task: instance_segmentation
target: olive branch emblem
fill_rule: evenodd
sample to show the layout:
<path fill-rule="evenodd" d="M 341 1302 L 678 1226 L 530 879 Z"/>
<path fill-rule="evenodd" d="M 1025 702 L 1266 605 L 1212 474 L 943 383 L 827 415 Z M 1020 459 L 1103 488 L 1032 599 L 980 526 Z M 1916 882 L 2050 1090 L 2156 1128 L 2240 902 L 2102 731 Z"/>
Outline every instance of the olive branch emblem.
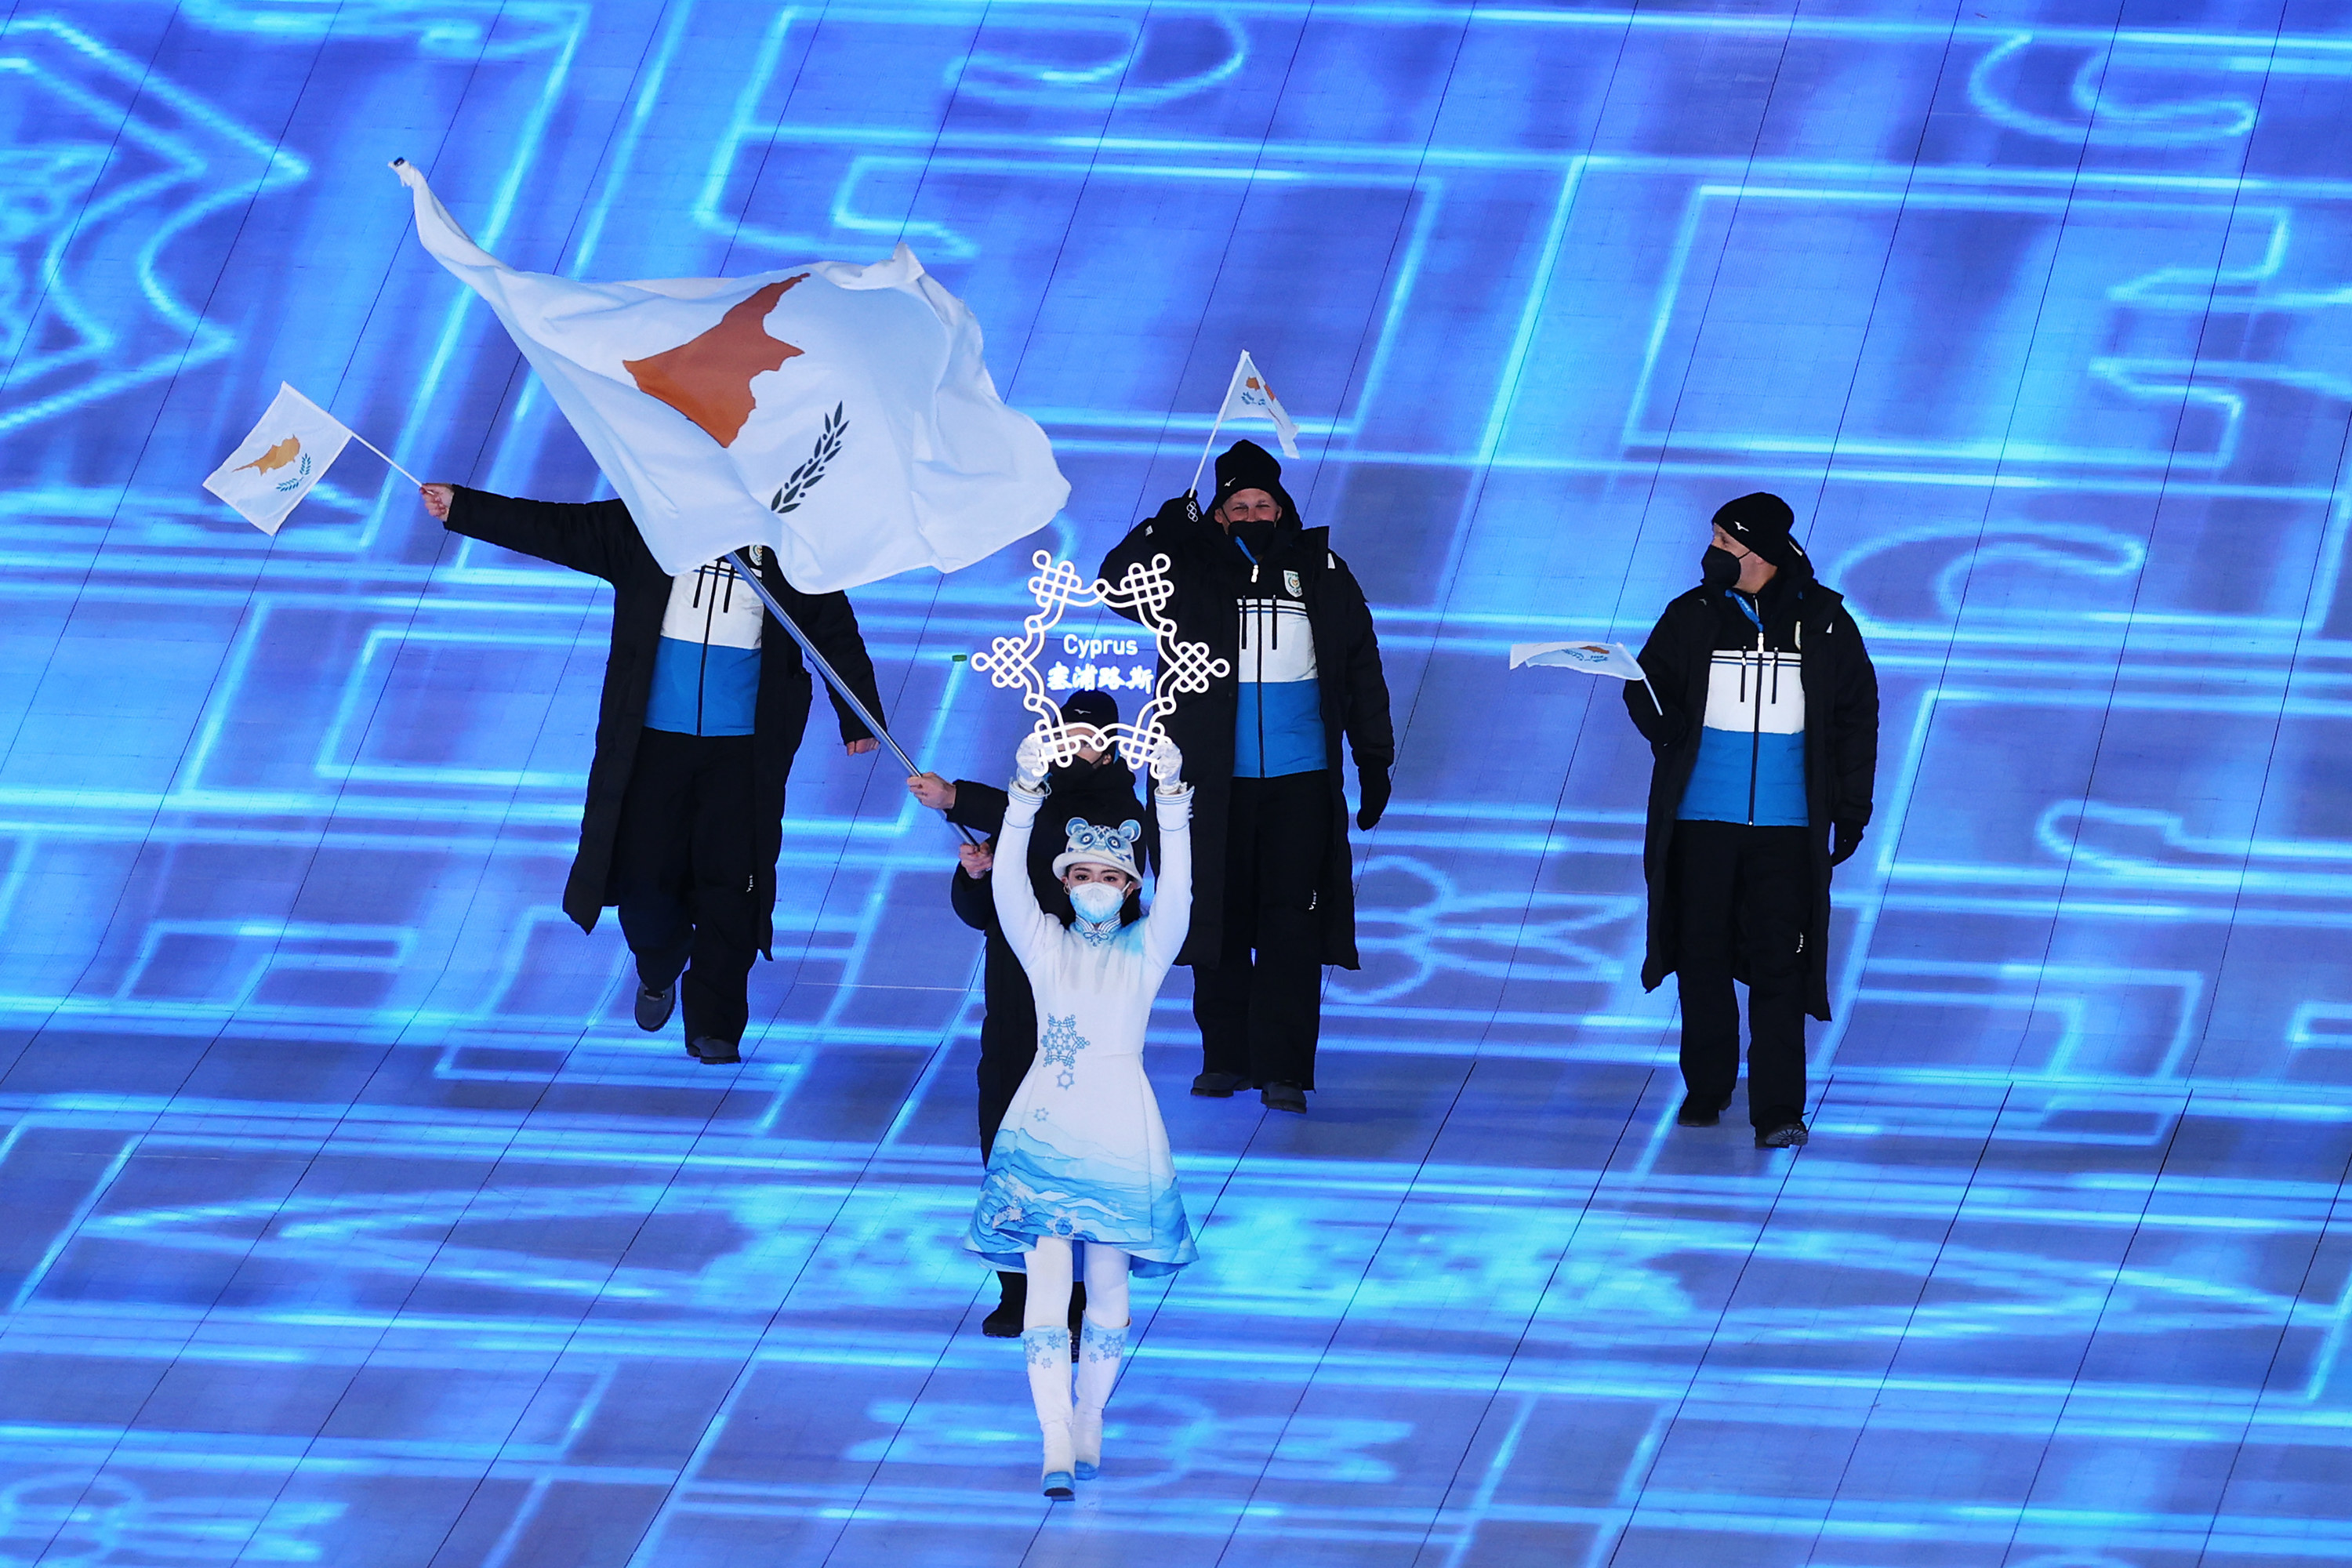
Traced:
<path fill-rule="evenodd" d="M 784 486 L 776 491 L 770 503 L 771 510 L 782 515 L 798 508 L 805 493 L 824 478 L 830 463 L 839 455 L 847 426 L 843 405 L 837 402 L 835 409 L 825 419 L 811 457 L 793 471 Z"/>

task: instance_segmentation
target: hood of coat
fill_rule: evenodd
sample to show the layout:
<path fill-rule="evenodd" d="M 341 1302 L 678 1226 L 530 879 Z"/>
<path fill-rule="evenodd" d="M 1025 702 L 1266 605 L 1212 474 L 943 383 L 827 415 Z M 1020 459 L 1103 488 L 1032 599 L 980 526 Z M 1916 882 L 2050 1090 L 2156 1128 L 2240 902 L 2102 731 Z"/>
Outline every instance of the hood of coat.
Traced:
<path fill-rule="evenodd" d="M 1767 593 L 1776 587 L 1802 588 L 1809 602 L 1816 589 L 1818 582 L 1811 559 L 1791 538 L 1783 542 L 1785 549 L 1784 560 L 1776 563 L 1779 568 L 1772 583 L 1767 585 Z"/>

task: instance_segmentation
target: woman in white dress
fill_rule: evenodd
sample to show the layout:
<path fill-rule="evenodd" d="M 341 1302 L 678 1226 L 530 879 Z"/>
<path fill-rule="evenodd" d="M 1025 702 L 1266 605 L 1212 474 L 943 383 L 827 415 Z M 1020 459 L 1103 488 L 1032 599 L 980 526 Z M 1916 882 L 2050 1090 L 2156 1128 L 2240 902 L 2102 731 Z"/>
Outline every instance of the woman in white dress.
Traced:
<path fill-rule="evenodd" d="M 1104 1410 L 1125 1352 L 1129 1274 L 1166 1275 L 1197 1258 L 1159 1108 L 1140 1060 L 1147 1023 L 1155 996 L 1187 933 L 1191 910 L 1190 787 L 1180 781 L 1181 753 L 1164 737 L 1150 760 L 1160 832 L 1157 894 L 1144 914 L 1134 848 L 1141 826 L 1070 823 L 1067 849 L 1054 860 L 1076 911 L 1069 926 L 1041 908 L 1028 877 L 999 876 L 992 879 L 999 926 L 1030 978 L 1039 1022 L 1039 1052 L 1013 1098 L 992 1150 L 967 1244 L 1001 1269 L 1023 1269 L 1030 1276 L 1023 1336 L 1031 1386 L 1045 1440 L 1044 1493 L 1057 1500 L 1074 1496 L 1074 1480 L 1098 1473 Z M 1034 732 L 1021 744 L 996 857 L 1001 865 L 1024 865 L 1048 759 Z M 1073 1400 L 1070 1336 L 1066 1316 L 1076 1259 L 1073 1243 L 1082 1243 L 1087 1292 Z"/>

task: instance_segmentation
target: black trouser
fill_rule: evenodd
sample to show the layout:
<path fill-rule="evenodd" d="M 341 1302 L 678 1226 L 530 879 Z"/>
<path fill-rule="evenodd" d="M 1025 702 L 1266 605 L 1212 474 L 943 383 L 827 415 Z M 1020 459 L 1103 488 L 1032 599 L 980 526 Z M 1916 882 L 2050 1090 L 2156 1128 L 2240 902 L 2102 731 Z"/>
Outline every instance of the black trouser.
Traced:
<path fill-rule="evenodd" d="M 1221 952 L 1215 965 L 1194 967 L 1194 1014 L 1202 1036 L 1205 1070 L 1238 1074 L 1258 1089 L 1281 1081 L 1312 1089 L 1314 1057 L 1319 1031 L 1322 932 L 1318 902 L 1330 849 L 1329 780 L 1323 770 L 1267 779 L 1233 779 L 1226 820 L 1227 846 Z"/>
<path fill-rule="evenodd" d="M 1738 1015 L 1734 985 L 1735 971 L 1748 984 L 1750 1121 L 1760 1131 L 1802 1120 L 1806 1100 L 1803 1009 L 1806 966 L 1803 944 L 1812 900 L 1812 870 L 1806 828 L 1679 820 L 1675 826 L 1671 867 L 1678 913 L 1677 977 L 1683 1021 L 1680 1063 L 1689 1100 L 1702 1106 L 1722 1107 L 1730 1101 L 1738 1076 Z"/>
<path fill-rule="evenodd" d="M 739 1042 L 748 1020 L 747 979 L 758 945 L 753 737 L 698 737 L 646 728 L 642 731 L 620 816 L 614 847 L 614 876 L 620 921 L 644 985 L 661 990 L 684 974 L 681 1000 L 686 1038 Z"/>
<path fill-rule="evenodd" d="M 988 932 L 984 975 L 984 1005 L 978 1075 L 978 1112 L 982 1158 L 986 1164 L 1009 1105 L 1034 1060 L 1038 1041 L 1034 996 L 1027 976 L 1001 933 L 992 928 Z"/>

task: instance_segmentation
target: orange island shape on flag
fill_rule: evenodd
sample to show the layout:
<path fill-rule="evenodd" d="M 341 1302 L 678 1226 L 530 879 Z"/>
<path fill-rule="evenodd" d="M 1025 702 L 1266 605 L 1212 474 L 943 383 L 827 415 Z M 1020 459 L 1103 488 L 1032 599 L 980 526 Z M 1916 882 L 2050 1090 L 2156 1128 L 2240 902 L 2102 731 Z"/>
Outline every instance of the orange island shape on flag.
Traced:
<path fill-rule="evenodd" d="M 237 466 L 236 471 L 250 469 L 265 475 L 293 463 L 300 454 L 301 445 L 299 437 L 290 436 L 272 446 L 251 462 Z"/>
<path fill-rule="evenodd" d="M 803 349 L 768 335 L 762 323 L 785 292 L 809 277 L 806 272 L 764 286 L 727 310 L 719 323 L 679 346 L 644 359 L 622 361 L 639 389 L 674 408 L 724 447 L 731 447 L 757 405 L 750 383 L 756 374 L 780 370 L 787 360 L 803 355 Z"/>

